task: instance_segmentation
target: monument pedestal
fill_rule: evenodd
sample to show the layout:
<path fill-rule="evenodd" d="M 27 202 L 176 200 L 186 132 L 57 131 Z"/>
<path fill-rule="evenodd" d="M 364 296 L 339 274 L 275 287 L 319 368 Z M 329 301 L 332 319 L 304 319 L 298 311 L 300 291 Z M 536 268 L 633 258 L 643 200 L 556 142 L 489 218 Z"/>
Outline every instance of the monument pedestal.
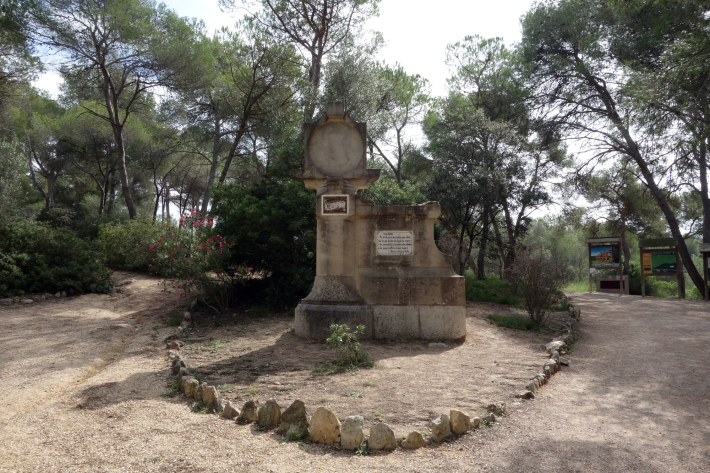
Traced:
<path fill-rule="evenodd" d="M 436 201 L 412 206 L 377 206 L 356 194 L 358 189 L 364 188 L 379 177 L 379 170 L 365 169 L 365 124 L 352 122 L 340 103 L 330 103 L 326 114 L 317 122 L 305 126 L 306 145 L 304 170 L 293 174 L 309 188 L 317 190 L 317 241 L 316 276 L 312 291 L 296 308 L 295 334 L 302 337 L 325 340 L 330 334 L 330 324 L 365 325 L 365 338 L 388 339 L 463 340 L 466 335 L 464 278 L 455 274 L 451 265 L 451 257 L 440 252 L 434 242 L 434 222 L 440 215 L 440 206 Z"/>

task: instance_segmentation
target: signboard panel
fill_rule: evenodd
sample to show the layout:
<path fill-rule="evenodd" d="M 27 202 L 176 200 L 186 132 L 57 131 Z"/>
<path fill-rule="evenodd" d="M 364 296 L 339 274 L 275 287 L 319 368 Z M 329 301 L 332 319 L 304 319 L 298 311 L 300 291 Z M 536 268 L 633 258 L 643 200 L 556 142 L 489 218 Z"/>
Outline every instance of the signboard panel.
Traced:
<path fill-rule="evenodd" d="M 322 215 L 349 215 L 348 200 L 348 195 L 322 195 Z"/>
<path fill-rule="evenodd" d="M 667 250 L 665 251 L 643 251 L 642 265 L 644 274 L 651 275 L 675 274 L 677 271 L 676 252 L 672 250 Z"/>
<path fill-rule="evenodd" d="M 378 231 L 376 237 L 377 255 L 384 256 L 396 256 L 413 255 L 413 231 Z"/>
<path fill-rule="evenodd" d="M 590 258 L 591 262 L 590 266 L 596 268 L 604 268 L 619 267 L 619 247 L 615 245 L 616 246 L 594 246 L 590 247 Z"/>

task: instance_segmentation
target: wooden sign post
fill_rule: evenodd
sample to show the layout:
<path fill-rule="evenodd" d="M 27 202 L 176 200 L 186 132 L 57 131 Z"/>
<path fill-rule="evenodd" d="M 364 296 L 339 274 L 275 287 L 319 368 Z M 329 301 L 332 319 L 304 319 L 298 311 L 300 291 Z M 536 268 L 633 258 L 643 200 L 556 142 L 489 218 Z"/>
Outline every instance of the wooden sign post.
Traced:
<path fill-rule="evenodd" d="M 620 297 L 624 292 L 624 278 L 622 273 L 623 269 L 621 261 L 621 237 L 603 237 L 601 238 L 591 238 L 587 239 L 589 251 L 589 289 L 591 294 L 593 291 L 593 274 L 596 270 L 603 269 L 618 269 L 619 293 Z"/>
<path fill-rule="evenodd" d="M 678 299 L 685 299 L 682 263 L 679 257 L 676 240 L 673 238 L 668 239 L 642 239 L 639 243 L 640 251 L 642 294 L 645 298 L 645 278 L 648 276 L 671 276 L 676 275 L 678 282 Z"/>

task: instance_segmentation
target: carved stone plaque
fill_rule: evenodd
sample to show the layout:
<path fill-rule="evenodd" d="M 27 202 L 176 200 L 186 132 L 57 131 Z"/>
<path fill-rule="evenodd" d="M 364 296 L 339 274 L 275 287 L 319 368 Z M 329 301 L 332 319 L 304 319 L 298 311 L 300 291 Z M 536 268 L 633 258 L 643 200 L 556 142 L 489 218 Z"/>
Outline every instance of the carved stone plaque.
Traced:
<path fill-rule="evenodd" d="M 322 215 L 349 215 L 348 202 L 348 195 L 322 195 Z"/>
<path fill-rule="evenodd" d="M 376 239 L 377 251 L 377 255 L 384 256 L 394 256 L 413 255 L 413 231 L 377 231 Z"/>

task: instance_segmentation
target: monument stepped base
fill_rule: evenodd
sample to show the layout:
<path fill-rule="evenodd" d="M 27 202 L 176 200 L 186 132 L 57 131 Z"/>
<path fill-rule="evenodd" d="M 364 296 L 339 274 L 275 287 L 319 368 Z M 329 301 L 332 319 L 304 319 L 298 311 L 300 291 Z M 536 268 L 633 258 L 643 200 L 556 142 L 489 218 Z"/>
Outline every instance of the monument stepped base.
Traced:
<path fill-rule="evenodd" d="M 302 304 L 297 306 L 295 312 L 295 334 L 300 337 L 319 340 L 325 340 L 331 333 L 329 328 L 331 324 L 346 324 L 352 329 L 359 325 L 365 325 L 365 339 L 413 340 L 466 340 L 466 326 L 465 307 L 458 306 L 386 305 L 350 305 Z"/>

